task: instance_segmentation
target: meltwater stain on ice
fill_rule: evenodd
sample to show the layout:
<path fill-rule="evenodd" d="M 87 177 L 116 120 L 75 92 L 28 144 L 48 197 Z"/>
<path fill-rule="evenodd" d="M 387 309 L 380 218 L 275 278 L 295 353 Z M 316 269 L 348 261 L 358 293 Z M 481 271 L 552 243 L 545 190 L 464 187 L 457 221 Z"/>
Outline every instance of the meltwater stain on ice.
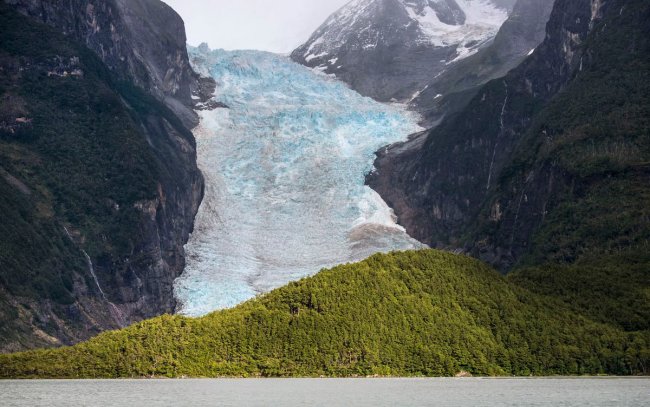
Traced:
<path fill-rule="evenodd" d="M 398 107 L 380 104 L 349 89 L 342 83 L 296 64 L 282 56 L 256 51 L 199 51 L 190 51 L 196 70 L 216 78 L 218 99 L 231 108 L 201 112 L 202 123 L 195 131 L 198 147 L 198 161 L 206 182 L 205 197 L 196 219 L 195 230 L 186 246 L 187 264 L 184 274 L 174 283 L 180 313 L 197 317 L 218 309 L 227 308 L 292 281 L 316 273 L 324 267 L 363 259 L 375 253 L 422 247 L 396 224 L 391 210 L 376 193 L 364 185 L 365 174 L 371 170 L 375 151 L 387 144 L 398 141 L 419 130 L 416 117 Z"/>

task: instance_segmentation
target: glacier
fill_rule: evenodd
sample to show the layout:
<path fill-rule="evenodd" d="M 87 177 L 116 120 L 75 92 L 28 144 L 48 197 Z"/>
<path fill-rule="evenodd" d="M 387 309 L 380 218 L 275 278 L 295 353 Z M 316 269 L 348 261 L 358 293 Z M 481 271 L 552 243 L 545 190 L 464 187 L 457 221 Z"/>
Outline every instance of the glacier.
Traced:
<path fill-rule="evenodd" d="M 201 316 L 216 310 L 230 307 L 290 282 L 316 273 L 324 268 L 363 259 L 375 253 L 424 247 L 396 224 L 393 212 L 377 194 L 364 184 L 365 174 L 372 170 L 375 151 L 388 144 L 403 140 L 410 134 L 423 130 L 417 125 L 418 117 L 400 106 L 382 104 L 361 96 L 336 79 L 294 63 L 288 57 L 259 51 L 229 51 L 190 47 L 190 56 L 195 69 L 203 75 L 209 75 L 217 81 L 216 98 L 230 108 L 200 112 L 201 123 L 195 130 L 198 162 L 206 181 L 205 196 L 195 222 L 195 228 L 186 247 L 187 264 L 184 273 L 176 280 L 174 289 L 179 313 L 190 316 Z"/>

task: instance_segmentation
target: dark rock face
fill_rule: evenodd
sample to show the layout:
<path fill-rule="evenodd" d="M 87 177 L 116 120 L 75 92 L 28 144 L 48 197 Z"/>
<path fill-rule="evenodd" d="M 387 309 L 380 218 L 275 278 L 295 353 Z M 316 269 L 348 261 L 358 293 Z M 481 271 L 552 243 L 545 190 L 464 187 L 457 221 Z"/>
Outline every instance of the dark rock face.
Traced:
<path fill-rule="evenodd" d="M 573 230 L 584 228 L 590 215 L 572 218 L 567 208 L 590 197 L 583 205 L 597 207 L 606 216 L 618 212 L 603 190 L 615 190 L 623 185 L 631 189 L 643 185 L 644 173 L 644 121 L 631 118 L 629 111 L 648 109 L 647 91 L 629 92 L 647 74 L 648 44 L 647 37 L 649 8 L 641 1 L 557 0 L 551 15 L 545 40 L 524 62 L 502 79 L 493 80 L 481 88 L 465 108 L 447 118 L 436 128 L 406 143 L 394 146 L 379 154 L 376 164 L 377 170 L 367 180 L 396 211 L 400 221 L 411 235 L 433 246 L 465 250 L 508 271 L 527 255 L 554 256 L 564 261 L 573 261 L 586 249 L 610 250 L 613 241 L 624 235 L 631 241 L 638 239 L 615 227 L 595 239 L 588 234 L 572 243 L 567 242 Z M 603 146 L 612 144 L 626 147 L 627 155 L 616 158 L 612 150 Z M 619 94 L 629 94 L 624 112 L 616 98 Z M 645 193 L 637 192 L 626 205 L 634 207 Z M 636 130 L 627 132 L 611 124 L 619 121 Z M 634 230 L 641 236 L 648 232 L 639 222 Z M 587 153 L 587 145 L 592 145 L 602 153 Z M 582 246 L 585 241 L 594 241 L 589 249 Z"/>
<path fill-rule="evenodd" d="M 180 117 L 189 128 L 198 124 L 197 118 L 193 111 L 192 92 L 196 85 L 197 76 L 190 67 L 186 49 L 186 39 L 183 21 L 174 10 L 159 0 L 3 0 L 22 13 L 54 27 L 66 35 L 79 41 L 97 53 L 107 66 L 124 80 L 130 81 L 141 87 L 166 104 Z"/>
<path fill-rule="evenodd" d="M 444 71 L 453 69 L 456 63 L 464 58 L 466 53 L 471 53 L 489 44 L 512 8 L 514 1 L 507 0 L 476 3 L 447 0 L 354 0 L 328 18 L 306 43 L 292 53 L 291 58 L 298 63 L 335 75 L 363 95 L 372 97 L 380 101 L 397 101 L 406 102 L 431 82 L 432 78 Z M 468 17 L 470 9 L 480 6 L 489 16 L 481 20 Z"/>
<path fill-rule="evenodd" d="M 174 280 L 180 276 L 185 266 L 184 247 L 193 228 L 194 220 L 203 196 L 203 177 L 196 164 L 196 145 L 192 134 L 180 125 L 153 112 L 140 117 L 144 135 L 162 168 L 158 175 L 155 199 L 135 202 L 136 209 L 142 214 L 139 220 L 139 236 L 131 254 L 124 258 L 99 258 L 94 261 L 98 275 L 107 277 L 109 289 L 105 290 L 110 300 L 121 309 L 128 322 L 150 318 L 165 313 L 173 313 L 177 304 L 172 293 Z M 135 263 L 131 259 L 138 259 Z"/>
<path fill-rule="evenodd" d="M 182 20 L 167 6 L 156 0 L 117 1 L 71 0 L 67 1 L 7 0 L 1 7 L 3 43 L 0 49 L 0 178 L 2 223 L 14 231 L 0 238 L 0 266 L 6 269 L 0 272 L 0 351 L 14 351 L 37 346 L 71 344 L 106 330 L 174 311 L 173 283 L 185 267 L 184 249 L 203 195 L 203 178 L 196 164 L 196 144 L 188 126 L 195 124 L 194 102 L 207 102 L 214 89 L 213 81 L 198 76 L 189 66 Z M 31 36 L 44 40 L 35 45 Z M 18 16 L 16 9 L 30 18 Z"/>

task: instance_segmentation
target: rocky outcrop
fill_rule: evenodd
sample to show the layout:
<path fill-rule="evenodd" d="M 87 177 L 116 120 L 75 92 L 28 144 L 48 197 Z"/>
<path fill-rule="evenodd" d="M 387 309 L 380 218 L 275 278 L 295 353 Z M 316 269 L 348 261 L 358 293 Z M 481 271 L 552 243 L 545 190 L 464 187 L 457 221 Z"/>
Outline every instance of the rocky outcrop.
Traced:
<path fill-rule="evenodd" d="M 173 9 L 161 1 L 155 0 L 3 0 L 20 12 L 56 28 L 66 35 L 84 44 L 98 55 L 106 65 L 122 79 L 132 82 L 141 87 L 171 108 L 188 127 L 193 127 L 199 122 L 193 110 L 192 90 L 196 90 L 198 77 L 191 68 L 186 51 L 186 37 L 183 21 Z"/>
<path fill-rule="evenodd" d="M 648 5 L 642 1 L 557 0 L 551 15 L 545 40 L 523 63 L 503 78 L 491 81 L 481 89 L 465 108 L 444 120 L 437 128 L 381 152 L 376 162 L 377 170 L 367 180 L 396 211 L 400 221 L 411 235 L 433 246 L 465 250 L 506 270 L 532 256 L 573 262 L 585 250 L 607 251 L 617 244 L 620 250 L 646 235 L 648 230 L 645 222 L 637 223 L 633 232 L 612 226 L 590 224 L 593 214 L 570 212 L 589 207 L 602 212 L 602 216 L 635 216 L 630 208 L 642 207 L 644 193 L 637 190 L 646 178 L 643 162 L 647 161 L 642 134 L 648 129 L 633 111 L 647 111 L 647 90 L 633 91 L 647 74 L 648 46 Z M 636 190 L 626 198 L 626 211 L 617 210 L 606 190 Z M 628 95 L 625 103 L 618 99 L 621 92 Z M 581 238 L 570 237 L 578 230 L 585 235 Z"/>
<path fill-rule="evenodd" d="M 0 205 L 2 214 L 0 250 L 0 351 L 14 351 L 35 346 L 70 344 L 98 333 L 175 310 L 173 283 L 185 267 L 184 251 L 203 193 L 203 179 L 196 163 L 196 144 L 189 127 L 195 123 L 194 103 L 206 101 L 215 84 L 193 72 L 189 66 L 182 20 L 164 3 L 152 0 L 120 1 L 71 0 L 67 1 L 10 0 L 0 4 L 2 39 L 0 52 Z"/>

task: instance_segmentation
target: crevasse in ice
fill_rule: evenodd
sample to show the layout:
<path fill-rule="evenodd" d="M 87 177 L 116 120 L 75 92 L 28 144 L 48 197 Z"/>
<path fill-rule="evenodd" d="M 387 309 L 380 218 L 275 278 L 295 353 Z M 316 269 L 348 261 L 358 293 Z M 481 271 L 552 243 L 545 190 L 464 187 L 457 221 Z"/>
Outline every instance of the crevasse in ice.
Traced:
<path fill-rule="evenodd" d="M 317 272 L 322 268 L 365 258 L 374 253 L 421 247 L 395 222 L 393 213 L 378 195 L 364 184 L 365 174 L 371 170 L 376 150 L 419 130 L 416 117 L 395 106 L 384 105 L 359 95 L 338 81 L 296 64 L 283 56 L 257 51 L 202 51 L 190 49 L 196 70 L 216 78 L 218 100 L 226 103 L 230 108 L 201 112 L 201 125 L 195 130 L 199 164 L 206 181 L 205 197 L 196 219 L 195 229 L 186 247 L 187 263 L 184 273 L 175 283 L 175 293 L 181 314 L 199 316 L 215 310 L 233 306 L 256 295 Z"/>

